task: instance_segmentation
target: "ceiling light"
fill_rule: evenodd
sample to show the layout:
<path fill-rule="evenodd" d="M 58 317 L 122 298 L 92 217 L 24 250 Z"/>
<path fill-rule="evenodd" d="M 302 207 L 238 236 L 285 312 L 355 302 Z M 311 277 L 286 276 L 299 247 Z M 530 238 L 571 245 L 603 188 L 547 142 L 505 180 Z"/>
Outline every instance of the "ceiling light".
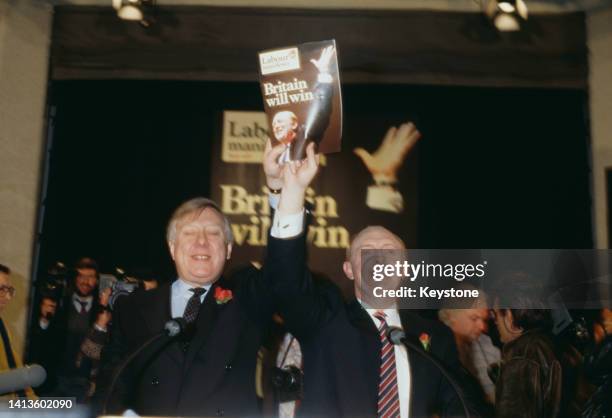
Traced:
<path fill-rule="evenodd" d="M 119 18 L 130 21 L 137 21 L 145 24 L 147 21 L 145 14 L 153 8 L 154 0 L 112 0 L 112 6 L 116 11 Z"/>
<path fill-rule="evenodd" d="M 528 12 L 526 4 L 524 0 L 489 0 L 486 4 L 485 9 L 485 13 L 491 20 L 497 29 L 502 32 L 518 31 L 521 27 L 528 17 Z"/>

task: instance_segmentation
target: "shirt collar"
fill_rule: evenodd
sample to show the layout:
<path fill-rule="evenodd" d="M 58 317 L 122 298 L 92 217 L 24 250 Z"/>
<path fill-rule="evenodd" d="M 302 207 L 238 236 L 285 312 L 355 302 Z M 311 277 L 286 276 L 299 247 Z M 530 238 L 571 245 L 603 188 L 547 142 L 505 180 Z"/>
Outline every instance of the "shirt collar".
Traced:
<path fill-rule="evenodd" d="M 189 290 L 195 287 L 200 287 L 204 288 L 207 293 L 210 288 L 211 288 L 212 284 L 207 284 L 203 286 L 195 286 L 192 284 L 188 283 L 179 277 L 175 282 L 173 285 L 174 290 L 178 291 L 180 295 L 186 295 L 190 297 L 193 293 Z"/>
<path fill-rule="evenodd" d="M 401 319 L 398 311 L 396 306 L 391 308 L 383 309 L 379 309 L 371 308 L 366 304 L 359 299 L 357 299 L 367 313 L 374 322 L 377 327 L 380 325 L 380 320 L 373 315 L 378 312 L 383 312 L 386 316 L 386 321 L 389 326 L 393 326 L 402 327 L 401 323 Z"/>
<path fill-rule="evenodd" d="M 73 293 L 73 301 L 86 303 L 89 304 L 93 302 L 93 297 L 92 295 L 86 296 L 85 297 L 81 296 L 76 293 Z"/>
<path fill-rule="evenodd" d="M 374 315 L 378 312 L 382 312 L 386 315 L 386 319 L 387 323 L 391 324 L 392 323 L 396 323 L 400 322 L 400 320 L 399 313 L 397 309 L 378 309 L 366 308 L 366 310 L 370 316 L 370 317 L 375 318 L 378 322 L 378 320 Z"/>

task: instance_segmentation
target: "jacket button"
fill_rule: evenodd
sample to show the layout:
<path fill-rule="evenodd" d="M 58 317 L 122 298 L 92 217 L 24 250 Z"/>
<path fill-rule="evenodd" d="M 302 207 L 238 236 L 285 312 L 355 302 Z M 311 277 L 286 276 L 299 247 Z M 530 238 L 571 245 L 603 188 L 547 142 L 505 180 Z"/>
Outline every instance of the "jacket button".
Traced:
<path fill-rule="evenodd" d="M 216 414 L 218 416 L 223 416 L 224 414 L 224 410 L 222 409 L 217 409 Z"/>
<path fill-rule="evenodd" d="M 151 380 L 151 385 L 156 386 L 160 384 L 160 382 L 158 378 L 157 377 L 153 377 Z"/>
<path fill-rule="evenodd" d="M 230 364 L 226 364 L 225 366 L 225 370 L 228 371 L 232 370 L 232 365 Z"/>

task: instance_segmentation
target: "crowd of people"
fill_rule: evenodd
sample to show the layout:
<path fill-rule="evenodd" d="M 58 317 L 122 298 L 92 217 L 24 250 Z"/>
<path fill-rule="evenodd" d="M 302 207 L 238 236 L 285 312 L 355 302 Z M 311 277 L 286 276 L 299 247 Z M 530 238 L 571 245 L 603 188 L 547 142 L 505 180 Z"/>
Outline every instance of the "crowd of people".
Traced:
<path fill-rule="evenodd" d="M 519 272 L 508 279 L 517 290 L 509 302 L 504 294 L 483 295 L 466 308 L 442 307 L 435 318 L 417 311 L 373 308 L 362 300 L 361 249 L 406 249 L 399 236 L 381 226 L 367 226 L 353 237 L 342 267 L 346 278 L 354 282 L 354 297 L 347 301 L 331 281 L 314 277 L 307 267 L 305 231 L 309 218 L 304 206 L 306 189 L 318 172 L 318 159 L 311 144 L 305 160 L 278 163 L 284 145 L 266 149 L 264 168 L 274 214 L 263 268 L 248 267 L 227 278 L 222 272 L 232 252 L 232 230 L 229 220 L 214 202 L 205 198 L 191 199 L 177 208 L 168 223 L 166 239 L 177 273 L 176 280 L 139 288 L 113 302 L 113 288 L 100 289 L 100 270 L 95 260 L 83 257 L 71 267 L 66 291 L 60 293 L 44 290 L 38 292 L 29 331 L 27 362 L 42 364 L 49 376 L 42 386 L 35 388 L 36 395 L 72 397 L 102 413 L 176 416 L 214 416 L 445 417 L 451 416 L 560 418 L 565 417 L 601 418 L 612 415 L 612 310 L 595 311 L 590 325 L 592 338 L 585 347 L 576 347 L 571 340 L 554 335 L 551 313 L 534 298 L 530 278 Z M 17 368 L 21 363 L 10 344 L 10 336 L 0 318 L 1 343 L 0 368 Z M 185 325 L 180 335 L 149 344 L 171 318 L 182 318 Z M 0 311 L 14 295 L 8 267 L 0 266 Z M 388 339 L 390 329 L 401 328 L 406 339 L 421 348 L 415 351 Z M 14 396 L 36 396 L 29 389 Z"/>

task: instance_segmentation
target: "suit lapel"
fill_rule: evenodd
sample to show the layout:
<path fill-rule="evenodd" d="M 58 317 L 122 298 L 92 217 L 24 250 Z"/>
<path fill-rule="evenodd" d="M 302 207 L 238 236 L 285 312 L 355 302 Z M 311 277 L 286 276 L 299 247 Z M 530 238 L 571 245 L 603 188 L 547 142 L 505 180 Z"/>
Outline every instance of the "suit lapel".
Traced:
<path fill-rule="evenodd" d="M 378 336 L 378 331 L 374 323 L 366 310 L 361 305 L 358 300 L 354 299 L 346 305 L 347 313 L 350 323 L 354 326 L 367 333 L 372 334 Z"/>
<path fill-rule="evenodd" d="M 380 353 L 381 347 L 378 329 L 367 312 L 356 299 L 346 305 L 349 322 L 355 327 L 359 329 L 362 350 L 361 352 L 363 357 L 361 361 L 363 365 L 367 387 L 370 397 L 375 404 L 378 397 L 378 385 L 380 377 L 380 361 L 381 357 Z"/>
<path fill-rule="evenodd" d="M 145 321 L 147 327 L 152 335 L 159 332 L 163 329 L 165 324 L 171 317 L 171 311 L 170 307 L 171 299 L 171 283 L 166 283 L 159 287 L 156 292 L 152 291 L 150 295 L 152 299 L 140 306 L 140 312 Z M 180 365 L 183 361 L 183 354 L 176 343 L 171 343 L 163 352 Z"/>

